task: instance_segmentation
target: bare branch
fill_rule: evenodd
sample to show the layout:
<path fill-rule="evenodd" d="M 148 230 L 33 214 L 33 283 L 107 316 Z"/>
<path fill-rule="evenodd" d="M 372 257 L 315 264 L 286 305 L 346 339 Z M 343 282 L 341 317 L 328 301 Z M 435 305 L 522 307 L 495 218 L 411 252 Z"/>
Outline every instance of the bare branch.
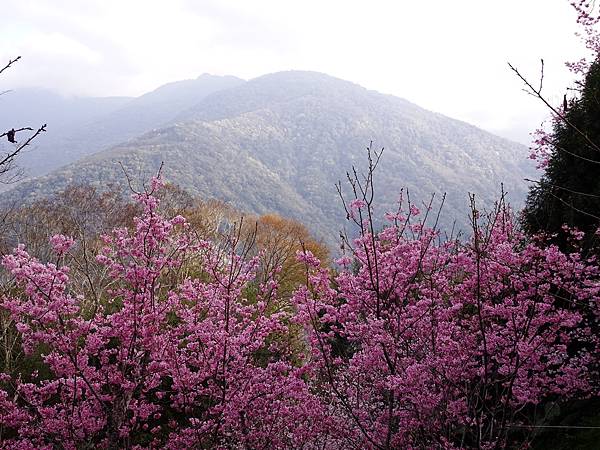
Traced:
<path fill-rule="evenodd" d="M 555 149 L 566 153 L 576 158 L 595 164 L 600 164 L 600 161 L 587 158 L 569 151 L 563 147 L 558 145 L 556 141 L 543 137 L 541 140 L 545 143 L 552 146 Z"/>
<path fill-rule="evenodd" d="M 26 140 L 22 143 L 17 145 L 16 149 L 6 155 L 0 162 L 0 175 L 6 174 L 8 172 L 14 169 L 13 162 L 17 155 L 37 137 L 37 136 L 46 131 L 46 124 L 44 124 L 32 135 Z M 32 130 L 31 128 L 27 127 L 19 130 L 19 131 L 28 130 Z M 8 133 L 3 133 L 0 137 L 5 135 Z"/>
<path fill-rule="evenodd" d="M 0 68 L 0 74 L 2 73 L 13 65 L 13 64 L 21 59 L 21 56 L 18 56 L 14 59 L 9 61 L 1 70 Z"/>
<path fill-rule="evenodd" d="M 0 138 L 7 136 L 11 131 L 14 131 L 16 133 L 27 130 L 29 131 L 33 131 L 33 128 L 29 127 L 22 127 L 24 128 L 14 129 L 0 134 Z"/>
<path fill-rule="evenodd" d="M 139 193 L 133 186 L 133 182 L 132 178 L 129 174 L 121 161 L 117 161 L 127 181 L 128 186 L 130 190 L 133 194 L 139 194 Z"/>
<path fill-rule="evenodd" d="M 559 111 L 553 106 L 548 101 L 541 93 L 542 84 L 540 81 L 540 89 L 536 89 L 510 62 L 508 64 L 511 70 L 524 82 L 528 89 L 526 91 L 540 100 L 561 120 L 577 133 L 584 138 L 590 147 L 596 151 L 600 152 L 600 147 L 596 144 L 583 132 L 568 119 L 565 114 Z"/>
<path fill-rule="evenodd" d="M 580 213 L 600 221 L 600 217 L 580 209 L 571 204 L 570 204 L 558 196 L 551 192 L 548 192 L 551 196 L 555 198 L 568 207 Z"/>
<path fill-rule="evenodd" d="M 569 192 L 574 194 L 586 196 L 594 198 L 600 198 L 600 195 L 596 195 L 588 193 L 573 190 L 555 184 L 549 183 L 545 183 L 552 187 Z M 530 182 L 538 184 L 542 184 L 542 182 L 526 178 L 524 180 L 528 182 Z"/>
<path fill-rule="evenodd" d="M 537 92 L 540 93 L 541 93 L 543 87 L 544 71 L 544 61 L 542 57 L 541 59 L 540 80 L 539 88 Z"/>

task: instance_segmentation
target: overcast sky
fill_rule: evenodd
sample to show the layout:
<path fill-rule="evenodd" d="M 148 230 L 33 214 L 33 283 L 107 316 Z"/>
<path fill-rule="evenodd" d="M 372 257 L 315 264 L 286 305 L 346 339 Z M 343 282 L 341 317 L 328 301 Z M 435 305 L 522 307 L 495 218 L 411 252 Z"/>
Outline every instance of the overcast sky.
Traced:
<path fill-rule="evenodd" d="M 237 0 L 2 0 L 3 19 L 0 31 L 0 63 L 19 54 L 24 58 L 0 80 L 0 90 L 28 86 L 51 88 L 67 95 L 139 95 L 167 82 L 194 77 L 206 72 L 219 75 L 229 74 L 248 79 L 267 73 L 292 69 L 319 71 L 358 83 L 370 89 L 403 97 L 428 109 L 461 119 L 502 135 L 527 143 L 529 131 L 536 127 L 546 115 L 545 109 L 520 90 L 522 86 L 506 65 L 510 61 L 534 80 L 538 78 L 540 57 L 546 61 L 545 84 L 549 98 L 559 103 L 571 78 L 563 61 L 577 59 L 584 54 L 582 45 L 574 34 L 577 30 L 574 13 L 566 0 Z"/>

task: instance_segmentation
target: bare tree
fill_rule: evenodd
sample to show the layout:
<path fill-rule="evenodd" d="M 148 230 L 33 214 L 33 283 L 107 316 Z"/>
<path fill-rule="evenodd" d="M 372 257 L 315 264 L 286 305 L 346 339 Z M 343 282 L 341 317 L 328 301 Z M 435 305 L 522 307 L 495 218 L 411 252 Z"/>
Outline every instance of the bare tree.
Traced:
<path fill-rule="evenodd" d="M 0 139 L 6 137 L 9 144 L 9 150 L 0 153 L 0 182 L 5 184 L 17 181 L 23 174 L 22 169 L 17 166 L 15 161 L 20 152 L 42 133 L 46 131 L 46 124 L 42 124 L 35 132 L 33 127 L 22 127 L 12 128 L 0 134 Z M 7 64 L 0 69 L 0 75 L 21 59 L 21 56 L 18 56 L 14 59 L 9 60 Z M 17 141 L 18 134 L 28 131 L 33 132 L 32 134 L 20 141 Z M 0 95 L 5 94 L 10 91 L 2 91 Z"/>

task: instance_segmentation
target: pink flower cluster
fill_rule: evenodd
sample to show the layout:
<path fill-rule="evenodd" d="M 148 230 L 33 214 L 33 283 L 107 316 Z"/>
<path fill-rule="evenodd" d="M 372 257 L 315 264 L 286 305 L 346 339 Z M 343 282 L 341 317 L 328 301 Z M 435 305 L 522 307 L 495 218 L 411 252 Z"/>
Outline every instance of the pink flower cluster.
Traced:
<path fill-rule="evenodd" d="M 574 82 L 575 90 L 579 90 L 583 84 L 583 80 L 590 69 L 591 63 L 600 57 L 600 33 L 597 26 L 600 21 L 600 14 L 595 10 L 597 6 L 588 0 L 578 0 L 570 2 L 577 15 L 577 23 L 582 27 L 582 31 L 577 34 L 583 41 L 589 54 L 576 61 L 566 62 L 566 65 L 576 78 Z M 564 103 L 554 108 L 547 127 L 543 124 L 531 134 L 532 140 L 529 158 L 537 162 L 537 169 L 546 169 L 553 151 L 555 151 L 552 131 L 559 124 L 564 123 L 566 111 Z M 564 101 L 568 104 L 566 96 Z"/>
<path fill-rule="evenodd" d="M 445 448 L 502 446 L 527 440 L 518 426 L 536 422 L 536 404 L 593 393 L 589 366 L 597 358 L 595 337 L 590 336 L 582 306 L 596 313 L 599 290 L 597 265 L 580 257 L 529 243 L 514 229 L 508 212 L 499 212 L 487 226 L 478 228 L 469 242 L 441 242 L 436 232 L 422 225 L 412 226 L 408 237 L 401 225 L 392 225 L 376 235 L 365 233 L 354 242 L 353 265 L 334 276 L 309 251 L 298 255 L 307 267 L 307 285 L 299 288 L 287 308 L 278 303 L 275 276 L 256 287 L 257 260 L 244 260 L 233 246 L 225 249 L 197 239 L 183 218 L 165 219 L 157 213 L 158 199 L 146 194 L 137 196 L 144 210 L 133 230 L 117 229 L 104 239 L 105 246 L 97 258 L 113 279 L 109 296 L 95 300 L 71 294 L 68 268 L 39 262 L 20 247 L 2 261 L 17 283 L 0 307 L 12 318 L 27 358 L 37 364 L 38 372 L 3 373 L 0 379 L 0 448 L 20 449 L 97 447 L 102 448 Z M 72 243 L 67 237 L 53 237 L 56 252 L 62 256 Z"/>
<path fill-rule="evenodd" d="M 596 7 L 595 2 L 587 0 L 577 0 L 570 2 L 577 14 L 577 23 L 582 26 L 583 30 L 578 34 L 582 39 L 585 44 L 586 48 L 591 54 L 591 61 L 596 60 L 600 54 L 600 35 L 596 27 L 600 21 L 600 13 L 594 11 Z M 580 75 L 584 75 L 588 72 L 590 65 L 590 60 L 584 57 L 577 61 L 573 62 L 567 63 L 567 67 L 575 74 Z"/>
<path fill-rule="evenodd" d="M 60 235 L 55 235 L 50 239 L 50 243 L 53 249 L 57 255 L 63 255 L 69 251 L 74 244 L 74 240 L 72 238 L 58 234 Z"/>
<path fill-rule="evenodd" d="M 272 282 L 250 299 L 247 295 L 258 262 L 241 260 L 233 248 L 226 252 L 196 239 L 181 216 L 168 221 L 157 214 L 158 200 L 150 195 L 137 196 L 145 211 L 135 222 L 135 230 L 119 229 L 104 237 L 105 247 L 96 259 L 105 266 L 113 281 L 109 297 L 95 302 L 70 294 L 68 268 L 39 262 L 21 248 L 3 259 L 3 264 L 14 276 L 19 294 L 3 298 L 1 307 L 12 316 L 27 357 L 34 359 L 47 375 L 41 378 L 29 373 L 2 374 L 0 394 L 0 449 L 80 448 L 92 445 L 102 448 L 200 448 L 244 445 L 251 448 L 290 448 L 317 441 L 330 420 L 320 413 L 320 404 L 304 381 L 306 370 L 291 363 L 291 352 L 285 340 L 276 338 L 287 334 L 288 313 L 272 310 L 276 293 Z M 62 255 L 73 242 L 61 236 L 51 239 L 58 255 Z"/>
<path fill-rule="evenodd" d="M 356 239 L 354 255 L 359 265 L 358 272 L 344 271 L 337 276 L 333 288 L 326 270 L 313 264 L 308 286 L 296 292 L 297 321 L 305 324 L 309 338 L 313 368 L 327 387 L 319 386 L 332 415 L 341 420 L 339 426 L 361 448 L 433 448 L 506 446 L 513 440 L 525 440 L 517 431 L 527 416 L 522 412 L 550 398 L 566 398 L 591 391 L 588 364 L 596 358 L 595 342 L 582 316 L 582 305 L 597 310 L 599 288 L 597 264 L 581 261 L 577 254 L 564 255 L 554 246 L 544 248 L 525 243 L 524 236 L 514 231 L 509 213 L 498 212 L 486 232 L 476 233 L 466 245 L 456 242 L 436 243 L 439 236 L 432 230 L 420 226 L 418 237 L 406 237 L 398 227 L 387 228 L 375 237 L 364 235 Z M 585 341 L 585 350 L 573 351 Z"/>

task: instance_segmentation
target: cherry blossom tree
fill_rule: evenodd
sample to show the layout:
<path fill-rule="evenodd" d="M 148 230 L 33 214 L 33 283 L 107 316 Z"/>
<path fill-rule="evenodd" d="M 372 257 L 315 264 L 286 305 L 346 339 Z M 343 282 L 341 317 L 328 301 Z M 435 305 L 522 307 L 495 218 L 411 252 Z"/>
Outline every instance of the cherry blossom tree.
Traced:
<path fill-rule="evenodd" d="M 94 271 L 101 271 L 102 289 L 94 290 L 94 276 L 85 290 L 71 276 L 82 267 L 70 268 L 80 242 L 62 234 L 51 236 L 52 257 L 39 261 L 22 245 L 1 259 L 10 280 L 0 298 L 0 313 L 23 353 L 17 358 L 5 358 L 0 377 L 0 449 L 152 448 L 256 448 L 293 449 L 492 448 L 527 447 L 554 412 L 555 406 L 571 399 L 598 396 L 599 355 L 597 332 L 600 273 L 596 257 L 582 252 L 584 233 L 567 227 L 563 231 L 570 244 L 568 254 L 552 243 L 551 236 L 525 236 L 515 225 L 513 214 L 503 195 L 490 211 L 481 210 L 471 196 L 471 234 L 464 239 L 442 236 L 436 225 L 443 208 L 433 208 L 433 200 L 419 208 L 403 192 L 397 210 L 386 214 L 386 227 L 376 228 L 374 174 L 381 154 L 369 148 L 367 174 L 349 173 L 350 198 L 339 188 L 349 221 L 357 227 L 356 239 L 342 235 L 344 252 L 334 272 L 305 246 L 296 253 L 306 280 L 291 296 L 278 291 L 281 267 L 261 265 L 261 255 L 243 223 L 232 224 L 229 235 L 214 241 L 202 240 L 183 216 L 163 217 L 170 209 L 159 207 L 160 178 L 154 179 L 148 192 L 134 194 L 141 212 L 131 227 L 120 227 L 103 236 Z M 577 2 L 580 19 L 588 31 L 588 47 L 599 50 L 587 4 Z M 579 61 L 572 70 L 586 72 L 586 61 Z M 550 145 L 541 133 L 539 145 Z"/>
<path fill-rule="evenodd" d="M 143 211 L 132 229 L 118 228 L 106 237 L 96 261 L 105 267 L 111 281 L 100 298 L 89 299 L 70 290 L 69 268 L 62 265 L 78 243 L 62 234 L 51 238 L 56 260 L 45 264 L 30 256 L 22 246 L 1 261 L 15 281 L 0 305 L 13 321 L 28 362 L 5 370 L 0 379 L 0 441 L 3 448 L 222 448 L 364 448 L 457 447 L 492 448 L 530 441 L 530 427 L 545 418 L 536 410 L 537 404 L 594 393 L 591 372 L 597 359 L 595 341 L 577 304 L 595 310 L 598 296 L 597 265 L 575 254 L 563 254 L 555 247 L 529 243 L 514 229 L 509 209 L 501 202 L 486 220 L 473 208 L 473 235 L 469 241 L 441 240 L 437 230 L 415 219 L 421 212 L 412 204 L 387 216 L 391 226 L 373 233 L 371 183 L 361 184 L 347 211 L 362 228 L 358 238 L 346 244 L 350 253 L 339 261 L 342 269 L 335 275 L 307 250 L 299 251 L 299 259 L 307 266 L 307 283 L 293 295 L 293 308 L 278 308 L 277 277 L 261 275 L 259 288 L 254 287 L 260 256 L 249 258 L 250 242 L 240 239 L 242 226 L 218 245 L 198 239 L 182 216 L 165 219 L 157 211 L 159 201 L 153 194 L 162 184 L 155 179 L 152 192 L 135 195 Z M 302 329 L 302 346 L 294 337 Z"/>
<path fill-rule="evenodd" d="M 576 253 L 565 255 L 555 246 L 529 242 L 514 227 L 510 210 L 502 199 L 484 218 L 472 203 L 472 237 L 465 242 L 440 239 L 440 233 L 419 219 L 420 210 L 410 202 L 387 216 L 391 225 L 377 233 L 373 231 L 372 171 L 380 154 L 375 155 L 365 178 L 355 173 L 350 178 L 354 195 L 347 208 L 349 216 L 360 229 L 360 236 L 345 246 L 351 252 L 337 262 L 354 270 L 344 270 L 332 280 L 309 251 L 299 256 L 307 264 L 307 287 L 296 292 L 297 320 L 306 326 L 313 370 L 317 371 L 318 388 L 334 416 L 344 419 L 345 448 L 501 448 L 528 443 L 549 409 L 538 411 L 540 405 L 596 391 L 589 371 L 597 360 L 595 337 L 591 336 L 581 307 L 596 311 L 599 291 L 598 268 L 593 260 L 585 261 Z M 573 240 L 581 240 L 581 233 L 574 233 Z"/>
<path fill-rule="evenodd" d="M 304 368 L 291 365 L 284 339 L 273 339 L 286 334 L 286 313 L 267 312 L 278 287 L 271 279 L 262 284 L 250 303 L 243 292 L 255 271 L 257 259 L 245 260 L 233 236 L 229 246 L 216 249 L 209 242 L 197 240 L 181 215 L 167 221 L 157 214 L 158 201 L 152 194 L 138 194 L 137 199 L 145 210 L 132 231 L 122 228 L 103 238 L 106 245 L 96 259 L 106 267 L 113 281 L 108 297 L 94 303 L 69 292 L 69 269 L 60 263 L 76 242 L 60 234 L 51 239 L 57 262 L 44 264 L 31 257 L 22 246 L 2 261 L 16 281 L 13 293 L 2 300 L 2 307 L 13 317 L 27 357 L 38 360 L 39 371 L 2 374 L 3 389 L 0 393 L 0 440 L 4 448 L 86 448 L 92 445 L 104 448 L 167 448 L 230 446 L 286 448 L 317 441 L 329 422 L 320 412 L 320 404 L 303 380 Z"/>

